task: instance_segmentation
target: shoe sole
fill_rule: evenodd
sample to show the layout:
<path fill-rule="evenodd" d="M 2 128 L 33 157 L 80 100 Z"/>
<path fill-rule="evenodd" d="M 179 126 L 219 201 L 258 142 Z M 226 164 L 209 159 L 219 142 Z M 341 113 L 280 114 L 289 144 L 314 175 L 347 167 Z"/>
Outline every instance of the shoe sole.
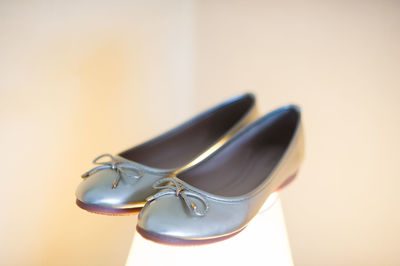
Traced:
<path fill-rule="evenodd" d="M 78 207 L 92 213 L 105 215 L 114 216 L 126 216 L 138 214 L 141 211 L 142 207 L 134 208 L 118 209 L 105 207 L 92 204 L 88 204 L 76 199 L 76 203 Z"/>
<path fill-rule="evenodd" d="M 138 226 L 136 226 L 136 230 L 140 235 L 146 239 L 150 240 L 159 244 L 162 244 L 176 246 L 183 246 L 202 245 L 209 244 L 222 241 L 230 238 L 240 233 L 245 227 L 241 229 L 240 230 L 225 236 L 207 239 L 181 239 L 170 237 L 168 237 L 151 232 L 148 231 L 143 229 Z"/>
<path fill-rule="evenodd" d="M 136 225 L 136 231 L 144 238 L 160 244 L 172 245 L 177 246 L 183 246 L 200 245 L 209 244 L 222 241 L 230 238 L 236 235 L 242 231 L 246 228 L 246 226 L 237 231 L 230 234 L 224 236 L 206 239 L 181 239 L 177 238 L 169 237 L 151 232 L 144 229 Z M 280 191 L 284 188 L 288 186 L 295 178 L 298 172 L 292 175 L 283 182 L 276 190 L 276 192 Z"/>

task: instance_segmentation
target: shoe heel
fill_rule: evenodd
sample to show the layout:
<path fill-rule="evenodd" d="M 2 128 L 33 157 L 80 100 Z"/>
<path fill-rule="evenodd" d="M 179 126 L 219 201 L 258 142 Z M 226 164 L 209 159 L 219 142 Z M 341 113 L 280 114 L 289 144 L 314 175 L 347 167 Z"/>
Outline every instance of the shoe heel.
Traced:
<path fill-rule="evenodd" d="M 297 172 L 295 172 L 295 173 L 286 179 L 275 191 L 277 192 L 281 190 L 291 183 L 295 178 L 297 176 Z"/>

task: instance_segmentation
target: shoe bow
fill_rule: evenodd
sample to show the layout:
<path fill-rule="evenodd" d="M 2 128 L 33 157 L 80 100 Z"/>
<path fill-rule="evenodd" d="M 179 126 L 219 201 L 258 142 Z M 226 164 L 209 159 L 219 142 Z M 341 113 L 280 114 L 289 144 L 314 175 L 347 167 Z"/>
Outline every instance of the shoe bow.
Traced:
<path fill-rule="evenodd" d="M 115 189 L 118 185 L 121 178 L 125 180 L 126 182 L 131 183 L 132 180 L 137 180 L 141 178 L 144 174 L 144 170 L 138 166 L 127 163 L 123 163 L 119 161 L 114 157 L 110 154 L 103 154 L 93 159 L 93 164 L 100 165 L 84 173 L 81 177 L 85 179 L 97 172 L 102 170 L 109 169 L 113 170 L 118 174 L 112 185 L 112 189 Z M 111 160 L 107 161 L 98 161 L 103 158 L 107 158 L 107 157 Z M 133 171 L 135 174 L 129 173 Z"/>
<path fill-rule="evenodd" d="M 174 195 L 181 198 L 185 203 L 187 207 L 193 215 L 198 216 L 204 216 L 207 211 L 209 207 L 206 199 L 199 193 L 189 189 L 181 183 L 172 177 L 166 177 L 168 178 L 163 178 L 156 181 L 153 185 L 153 189 L 162 189 L 155 194 L 146 198 L 146 201 L 151 201 L 166 195 Z M 197 199 L 203 205 L 201 209 L 196 203 L 195 203 L 193 199 Z"/>

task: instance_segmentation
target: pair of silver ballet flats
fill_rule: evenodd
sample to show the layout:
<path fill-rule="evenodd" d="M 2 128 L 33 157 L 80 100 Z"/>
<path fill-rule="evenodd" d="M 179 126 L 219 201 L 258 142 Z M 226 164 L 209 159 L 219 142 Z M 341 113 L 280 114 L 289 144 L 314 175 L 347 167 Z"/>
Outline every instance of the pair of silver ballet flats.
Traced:
<path fill-rule="evenodd" d="M 270 194 L 278 190 L 291 181 L 300 167 L 303 156 L 304 145 L 300 110 L 297 106 L 289 105 L 275 110 L 256 120 L 257 113 L 254 94 L 244 94 L 221 104 L 156 138 L 116 155 L 104 154 L 92 161 L 98 166 L 82 175 L 83 180 L 76 190 L 77 205 L 90 212 L 114 215 L 125 215 L 139 212 L 137 230 L 143 237 L 158 242 L 172 244 L 200 244 L 218 241 L 234 235 L 242 230 L 257 213 Z"/>

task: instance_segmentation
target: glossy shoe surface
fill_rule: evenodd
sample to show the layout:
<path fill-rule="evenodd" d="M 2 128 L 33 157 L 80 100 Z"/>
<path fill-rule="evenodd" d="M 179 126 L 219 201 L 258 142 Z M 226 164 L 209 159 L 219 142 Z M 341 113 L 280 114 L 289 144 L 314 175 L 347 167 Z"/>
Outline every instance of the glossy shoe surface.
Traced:
<path fill-rule="evenodd" d="M 221 104 L 201 114 L 181 125 L 156 138 L 116 155 L 104 154 L 96 158 L 93 162 L 98 166 L 81 175 L 83 179 L 76 191 L 76 202 L 79 207 L 95 213 L 114 215 L 127 215 L 137 213 L 144 205 L 148 196 L 153 194 L 157 191 L 151 185 L 158 180 L 172 175 L 197 164 L 212 154 L 238 131 L 256 118 L 255 97 L 251 94 L 244 94 Z"/>
<path fill-rule="evenodd" d="M 222 240 L 241 231 L 257 213 L 270 194 L 286 185 L 292 180 L 302 161 L 304 148 L 300 109 L 292 105 L 280 108 L 259 119 L 241 131 L 216 152 L 197 165 L 174 176 L 157 180 L 153 186 L 158 191 L 148 198 L 145 206 L 139 215 L 137 227 L 138 232 L 144 237 L 157 242 L 172 244 L 203 244 Z"/>

